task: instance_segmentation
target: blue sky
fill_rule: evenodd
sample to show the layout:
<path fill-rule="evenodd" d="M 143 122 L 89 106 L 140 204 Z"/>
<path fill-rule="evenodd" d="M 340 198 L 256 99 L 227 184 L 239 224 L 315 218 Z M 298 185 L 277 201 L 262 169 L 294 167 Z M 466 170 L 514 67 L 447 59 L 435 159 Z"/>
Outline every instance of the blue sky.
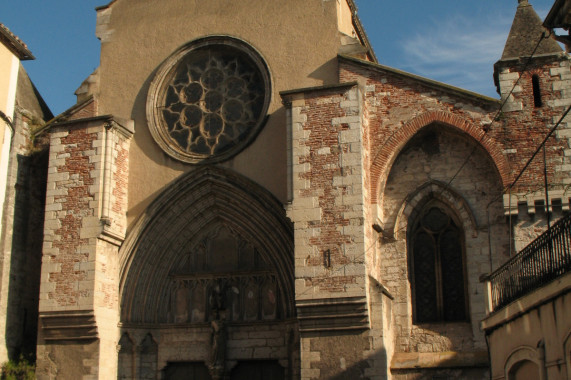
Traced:
<path fill-rule="evenodd" d="M 497 98 L 492 78 L 493 65 L 501 55 L 517 5 L 517 0 L 356 0 L 359 10 L 359 15 L 369 37 L 380 63 L 486 95 Z M 0 21 L 25 42 L 37 59 L 23 63 L 27 71 L 55 115 L 75 104 L 74 92 L 82 82 L 99 64 L 99 42 L 95 36 L 95 6 L 106 4 L 106 0 L 0 0 Z M 529 0 L 543 20 L 554 0 Z"/>

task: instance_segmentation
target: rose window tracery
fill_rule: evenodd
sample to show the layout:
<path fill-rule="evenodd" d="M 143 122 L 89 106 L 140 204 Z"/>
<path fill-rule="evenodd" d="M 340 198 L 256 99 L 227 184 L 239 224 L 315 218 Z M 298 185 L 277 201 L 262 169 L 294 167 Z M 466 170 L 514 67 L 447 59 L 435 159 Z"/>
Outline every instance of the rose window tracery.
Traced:
<path fill-rule="evenodd" d="M 268 73 L 261 59 L 243 43 L 229 39 L 208 39 L 187 47 L 174 55 L 165 63 L 152 84 L 150 92 L 151 106 L 148 115 L 151 132 L 156 141 L 168 154 L 183 161 L 195 163 L 226 159 L 237 153 L 253 139 L 261 127 L 266 114 L 269 101 L 269 88 Z"/>

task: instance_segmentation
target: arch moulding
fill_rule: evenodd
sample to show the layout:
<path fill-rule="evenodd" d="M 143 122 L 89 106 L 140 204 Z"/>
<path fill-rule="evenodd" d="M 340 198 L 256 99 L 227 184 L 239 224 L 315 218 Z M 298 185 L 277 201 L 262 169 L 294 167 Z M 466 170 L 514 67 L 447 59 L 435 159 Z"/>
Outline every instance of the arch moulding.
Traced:
<path fill-rule="evenodd" d="M 473 213 L 465 199 L 451 189 L 446 187 L 446 184 L 436 181 L 430 181 L 419 187 L 404 200 L 398 212 L 394 221 L 392 224 L 384 227 L 388 230 L 393 230 L 395 240 L 401 240 L 406 239 L 406 231 L 408 231 L 408 222 L 413 214 L 423 202 L 433 199 L 438 200 L 445 204 L 455 212 L 462 223 L 462 227 L 465 233 L 470 233 L 472 237 L 477 237 L 477 225 Z"/>
<path fill-rule="evenodd" d="M 542 354 L 539 352 L 540 348 L 536 349 L 532 347 L 528 346 L 520 346 L 511 352 L 507 359 L 505 363 L 504 369 L 505 379 L 510 379 L 509 375 L 513 367 L 519 363 L 526 361 L 529 361 L 537 365 L 539 373 L 539 380 L 544 380 L 546 379 L 544 363 L 544 359 L 542 358 Z"/>
<path fill-rule="evenodd" d="M 254 182 L 232 171 L 211 166 L 206 166 L 183 175 L 172 183 L 151 204 L 132 227 L 119 253 L 121 314 L 123 317 L 141 311 L 143 306 L 136 303 L 143 293 L 150 304 L 146 306 L 152 310 L 159 310 L 159 306 L 152 304 L 161 298 L 162 292 L 160 284 L 171 275 L 169 271 L 176 263 L 178 253 L 187 249 L 179 244 L 193 241 L 216 223 L 223 223 L 227 225 L 264 252 L 264 256 L 276 271 L 281 290 L 287 297 L 283 300 L 286 314 L 293 315 L 293 229 L 280 202 L 269 192 Z"/>
<path fill-rule="evenodd" d="M 384 182 L 383 178 L 388 174 L 388 170 L 402 149 L 411 138 L 421 129 L 432 123 L 436 122 L 450 126 L 460 130 L 470 136 L 483 147 L 493 161 L 500 176 L 504 187 L 508 185 L 510 180 L 510 175 L 509 164 L 501 149 L 496 142 L 474 123 L 468 120 L 447 112 L 441 111 L 432 111 L 421 114 L 415 117 L 390 136 L 386 142 L 377 150 L 372 160 L 370 169 L 371 181 L 371 204 L 377 204 Z"/>

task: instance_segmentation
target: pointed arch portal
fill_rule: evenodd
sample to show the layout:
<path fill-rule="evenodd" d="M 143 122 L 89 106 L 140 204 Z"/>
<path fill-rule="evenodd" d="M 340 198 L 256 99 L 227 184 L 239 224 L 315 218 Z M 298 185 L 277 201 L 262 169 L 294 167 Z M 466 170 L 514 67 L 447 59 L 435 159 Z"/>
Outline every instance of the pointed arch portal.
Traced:
<path fill-rule="evenodd" d="M 185 175 L 174 183 L 157 198 L 135 225 L 121 253 L 121 320 L 123 324 L 189 324 L 212 320 L 216 302 L 224 302 L 228 321 L 273 320 L 294 316 L 293 283 L 293 232 L 282 206 L 272 195 L 255 183 L 232 172 L 214 167 L 204 167 Z"/>

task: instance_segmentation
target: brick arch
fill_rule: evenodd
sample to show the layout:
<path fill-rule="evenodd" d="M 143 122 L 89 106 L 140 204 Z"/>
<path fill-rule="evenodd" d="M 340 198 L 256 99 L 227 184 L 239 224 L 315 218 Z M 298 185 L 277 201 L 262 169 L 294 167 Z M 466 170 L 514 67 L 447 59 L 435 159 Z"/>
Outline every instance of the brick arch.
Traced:
<path fill-rule="evenodd" d="M 417 116 L 408 122 L 389 137 L 387 141 L 377 150 L 372 161 L 370 169 L 371 181 L 371 204 L 377 204 L 379 195 L 382 190 L 381 188 L 383 175 L 388 175 L 387 171 L 407 142 L 421 129 L 435 122 L 441 123 L 458 129 L 467 134 L 480 143 L 480 144 L 490 156 L 495 165 L 500 176 L 504 187 L 508 185 L 511 177 L 510 175 L 509 164 L 500 147 L 478 126 L 468 120 L 447 112 L 441 111 L 431 111 Z"/>

